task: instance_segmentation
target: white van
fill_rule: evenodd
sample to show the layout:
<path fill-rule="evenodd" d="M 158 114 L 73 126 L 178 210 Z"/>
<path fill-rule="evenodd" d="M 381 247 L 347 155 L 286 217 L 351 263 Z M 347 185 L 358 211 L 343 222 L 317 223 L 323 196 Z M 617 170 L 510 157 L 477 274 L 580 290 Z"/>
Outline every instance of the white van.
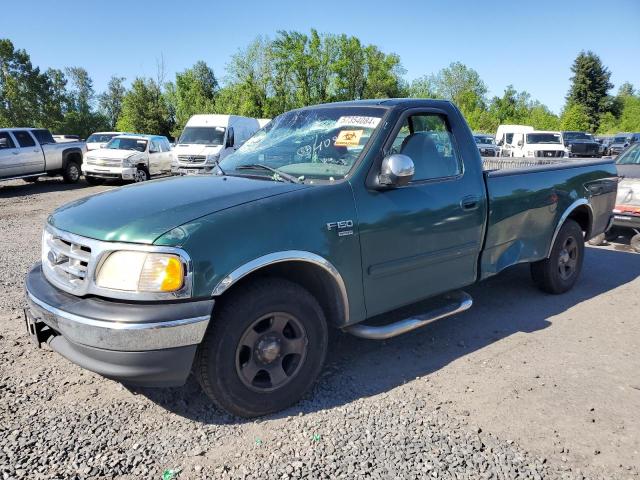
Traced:
<path fill-rule="evenodd" d="M 192 116 L 186 124 L 182 133 L 173 150 L 174 160 L 172 166 L 172 173 L 178 175 L 211 173 L 218 162 L 236 150 L 261 127 L 257 119 L 233 115 L 201 114 Z"/>
<path fill-rule="evenodd" d="M 568 150 L 564 145 L 561 132 L 557 131 L 534 131 L 523 133 L 516 133 L 513 135 L 511 153 L 511 157 L 532 157 L 559 158 L 568 157 Z"/>
<path fill-rule="evenodd" d="M 532 126 L 522 125 L 499 125 L 496 133 L 495 140 L 497 146 L 500 147 L 500 156 L 513 156 L 512 151 L 515 145 L 513 138 L 515 134 L 523 134 L 529 132 L 533 132 L 534 128 Z"/>

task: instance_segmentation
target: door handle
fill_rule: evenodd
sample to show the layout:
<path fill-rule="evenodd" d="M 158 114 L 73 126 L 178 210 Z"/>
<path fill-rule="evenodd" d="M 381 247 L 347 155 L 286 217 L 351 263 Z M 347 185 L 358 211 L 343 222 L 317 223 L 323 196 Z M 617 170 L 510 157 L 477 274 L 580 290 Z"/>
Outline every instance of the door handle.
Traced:
<path fill-rule="evenodd" d="M 480 198 L 475 196 L 466 196 L 468 197 L 464 197 L 461 201 L 460 204 L 463 210 L 468 211 L 474 210 L 478 208 L 479 204 Z"/>

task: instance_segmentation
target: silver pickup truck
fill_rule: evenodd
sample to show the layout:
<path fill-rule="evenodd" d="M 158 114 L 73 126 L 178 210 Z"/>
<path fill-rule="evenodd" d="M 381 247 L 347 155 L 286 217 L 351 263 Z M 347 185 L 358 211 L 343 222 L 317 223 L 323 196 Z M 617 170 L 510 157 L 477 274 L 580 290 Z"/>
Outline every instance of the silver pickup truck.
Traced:
<path fill-rule="evenodd" d="M 22 178 L 29 182 L 33 182 L 43 175 L 51 176 L 62 175 L 66 183 L 74 183 L 78 181 L 81 175 L 81 166 L 84 154 L 87 150 L 85 142 L 74 142 L 56 143 L 49 130 L 36 128 L 9 128 L 0 130 L 0 181 L 9 179 Z"/>

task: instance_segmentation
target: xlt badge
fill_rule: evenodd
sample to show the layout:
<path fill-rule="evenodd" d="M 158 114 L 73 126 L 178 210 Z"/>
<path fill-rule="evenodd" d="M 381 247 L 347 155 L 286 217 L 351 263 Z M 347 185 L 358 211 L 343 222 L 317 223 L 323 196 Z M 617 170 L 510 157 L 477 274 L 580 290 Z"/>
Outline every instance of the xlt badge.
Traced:
<path fill-rule="evenodd" d="M 338 236 L 344 236 L 353 235 L 353 220 L 343 220 L 342 221 L 330 222 L 326 224 L 328 231 L 336 230 L 338 232 Z"/>

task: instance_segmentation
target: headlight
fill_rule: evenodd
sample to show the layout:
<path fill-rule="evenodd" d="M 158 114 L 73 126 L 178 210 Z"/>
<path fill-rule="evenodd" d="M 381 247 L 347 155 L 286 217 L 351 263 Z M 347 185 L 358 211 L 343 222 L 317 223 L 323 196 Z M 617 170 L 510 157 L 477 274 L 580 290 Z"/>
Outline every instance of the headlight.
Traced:
<path fill-rule="evenodd" d="M 177 255 L 160 253 L 150 253 L 138 251 L 117 251 L 110 254 L 102 265 L 97 275 L 96 282 L 98 287 L 117 290 L 147 292 L 175 292 L 184 286 L 185 270 L 183 262 Z"/>
<path fill-rule="evenodd" d="M 216 163 L 219 159 L 219 154 L 216 154 L 212 155 L 208 155 L 206 156 L 205 165 L 212 165 Z"/>
<path fill-rule="evenodd" d="M 124 159 L 123 158 L 122 165 L 125 167 L 131 167 L 135 166 L 136 163 L 134 159 L 135 155 L 132 155 L 128 157 Z"/>

